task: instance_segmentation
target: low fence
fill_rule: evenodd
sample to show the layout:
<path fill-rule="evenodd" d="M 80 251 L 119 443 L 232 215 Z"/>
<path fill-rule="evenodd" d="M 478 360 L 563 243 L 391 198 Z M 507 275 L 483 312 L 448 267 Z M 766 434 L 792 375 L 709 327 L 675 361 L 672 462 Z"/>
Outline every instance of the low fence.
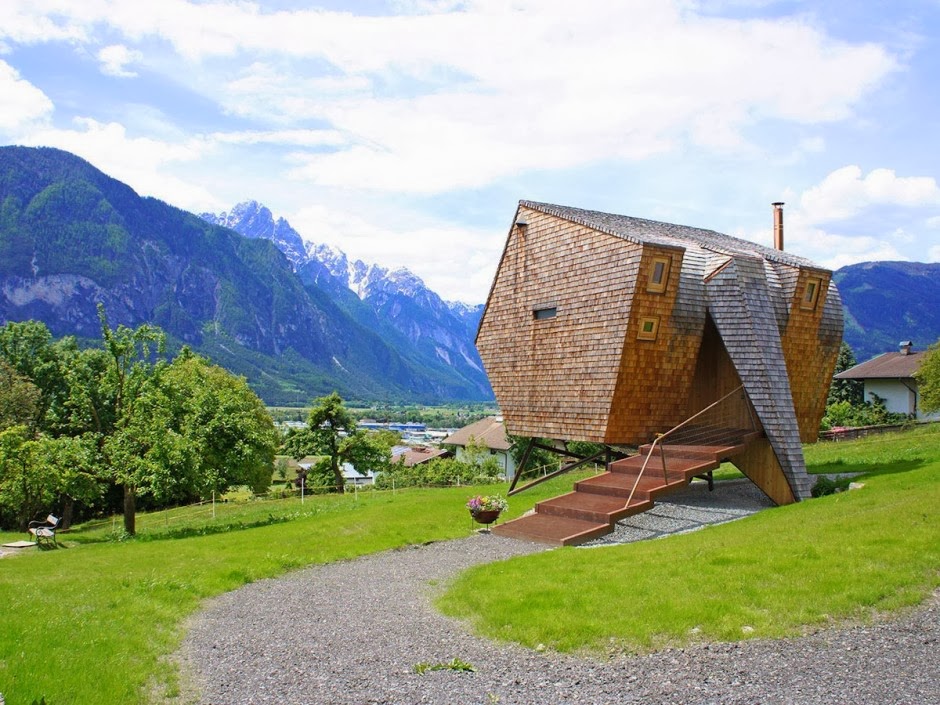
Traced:
<path fill-rule="evenodd" d="M 315 508 L 308 502 L 314 497 L 320 498 L 329 497 L 338 502 L 358 502 L 362 498 L 376 497 L 414 489 L 458 487 L 472 487 L 458 479 L 455 483 L 410 485 L 398 488 L 393 481 L 392 487 L 379 489 L 371 485 L 347 485 L 343 493 L 335 493 L 335 486 L 331 484 L 301 487 L 276 487 L 263 494 L 234 498 L 219 497 L 186 505 L 179 505 L 162 509 L 138 512 L 135 522 L 138 534 L 160 533 L 198 525 L 210 525 L 214 522 L 242 523 L 251 525 L 275 522 L 307 513 L 318 513 L 325 510 L 322 506 Z M 106 518 L 84 522 L 75 528 L 81 533 L 102 531 L 120 534 L 123 528 L 123 518 L 119 513 Z"/>
<path fill-rule="evenodd" d="M 858 427 L 838 427 L 819 433 L 819 440 L 835 441 L 850 440 L 875 435 L 896 431 L 905 430 L 919 426 L 926 425 L 939 422 L 912 422 L 908 421 L 899 424 L 874 425 Z"/>

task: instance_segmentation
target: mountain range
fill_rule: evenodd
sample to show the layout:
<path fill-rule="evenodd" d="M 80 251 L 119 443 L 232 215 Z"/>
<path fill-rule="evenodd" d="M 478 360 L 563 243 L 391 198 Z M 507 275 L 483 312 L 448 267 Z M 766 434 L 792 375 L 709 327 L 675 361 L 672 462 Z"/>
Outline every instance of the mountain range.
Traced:
<path fill-rule="evenodd" d="M 471 340 L 480 311 L 446 304 L 413 275 L 352 263 L 352 279 L 341 270 L 346 258 L 337 253 L 325 263 L 312 256 L 285 220 L 275 221 L 261 206 L 236 209 L 225 217 L 246 230 L 246 236 L 152 198 L 141 198 L 132 189 L 70 153 L 50 148 L 0 147 L 0 322 L 41 319 L 54 334 L 93 339 L 101 335 L 95 304 L 104 303 L 111 325 L 153 323 L 163 328 L 176 345 L 186 344 L 246 378 L 268 404 L 297 404 L 336 389 L 346 399 L 427 402 L 492 399 L 492 394 Z M 350 290 L 351 283 L 360 288 L 362 297 Z"/>
<path fill-rule="evenodd" d="M 922 263 L 881 261 L 861 263 L 844 267 L 834 272 L 834 279 L 842 297 L 845 315 L 844 339 L 852 348 L 859 363 L 885 352 L 896 352 L 900 341 L 912 340 L 916 349 L 922 350 L 940 340 L 940 263 Z"/>
<path fill-rule="evenodd" d="M 92 341 L 101 335 L 95 304 L 104 303 L 111 325 L 153 323 L 162 327 L 176 346 L 186 344 L 246 378 L 269 405 L 301 404 L 334 390 L 349 400 L 401 402 L 484 401 L 493 396 L 472 340 L 484 307 L 444 301 L 410 271 L 350 260 L 340 249 L 306 241 L 287 223 L 257 201 L 246 201 L 223 213 L 194 215 L 152 198 L 144 198 L 73 154 L 50 148 L 0 147 L 0 322 L 39 319 L 54 333 Z M 860 361 L 897 348 L 899 340 L 911 339 L 921 348 L 940 338 L 940 264 L 873 262 L 844 267 L 835 273 L 846 313 L 845 337 Z"/>
<path fill-rule="evenodd" d="M 380 336 L 398 350 L 416 351 L 417 358 L 427 365 L 443 365 L 477 385 L 478 399 L 491 398 L 492 393 L 473 342 L 483 306 L 472 306 L 459 302 L 445 302 L 417 276 L 404 267 L 392 270 L 358 260 L 350 261 L 344 252 L 330 245 L 306 243 L 284 218 L 275 219 L 269 208 L 255 201 L 246 201 L 220 214 L 203 213 L 201 217 L 208 222 L 229 228 L 247 237 L 267 239 L 272 242 L 285 254 L 295 273 L 308 290 L 326 293 L 334 304 L 355 322 Z"/>

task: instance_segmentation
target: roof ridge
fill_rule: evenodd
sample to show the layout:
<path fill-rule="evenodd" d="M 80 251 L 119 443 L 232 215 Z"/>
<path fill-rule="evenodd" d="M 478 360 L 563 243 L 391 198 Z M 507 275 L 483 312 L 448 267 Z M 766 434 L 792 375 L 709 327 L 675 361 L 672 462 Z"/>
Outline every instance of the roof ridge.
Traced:
<path fill-rule="evenodd" d="M 665 247 L 687 248 L 690 242 L 702 248 L 725 255 L 758 257 L 792 267 L 810 268 L 826 272 L 830 271 L 803 257 L 751 241 L 708 229 L 574 207 L 527 200 L 519 200 L 519 205 L 592 228 L 637 244 L 654 244 Z"/>

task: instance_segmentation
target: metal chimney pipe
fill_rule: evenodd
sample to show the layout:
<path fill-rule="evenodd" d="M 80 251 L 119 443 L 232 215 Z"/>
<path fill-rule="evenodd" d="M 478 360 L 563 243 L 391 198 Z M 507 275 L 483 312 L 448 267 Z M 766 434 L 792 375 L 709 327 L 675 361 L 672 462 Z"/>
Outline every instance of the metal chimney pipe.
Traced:
<path fill-rule="evenodd" d="M 774 248 L 781 251 L 785 250 L 784 249 L 783 208 L 784 202 L 774 202 L 772 205 L 774 209 Z"/>

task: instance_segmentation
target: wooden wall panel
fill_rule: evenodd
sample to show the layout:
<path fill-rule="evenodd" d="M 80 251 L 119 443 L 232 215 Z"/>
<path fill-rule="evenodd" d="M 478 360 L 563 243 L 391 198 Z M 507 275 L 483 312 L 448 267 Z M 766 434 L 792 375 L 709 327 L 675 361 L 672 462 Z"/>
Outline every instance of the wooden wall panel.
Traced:
<path fill-rule="evenodd" d="M 741 380 L 713 322 L 709 316 L 705 324 L 700 351 L 695 369 L 690 398 L 690 415 L 696 413 L 741 386 Z M 749 420 L 745 410 L 738 422 L 741 428 L 747 427 Z"/>
<path fill-rule="evenodd" d="M 528 221 L 526 229 L 512 229 L 479 330 L 477 344 L 510 434 L 575 440 L 603 441 L 620 362 L 621 348 L 628 323 L 642 250 L 641 245 L 521 206 L 519 215 Z M 536 321 L 533 312 L 534 307 L 555 307 L 555 317 Z"/>
<path fill-rule="evenodd" d="M 684 250 L 645 245 L 628 325 L 621 343 L 623 353 L 619 366 L 616 390 L 611 402 L 609 422 L 604 441 L 613 444 L 640 444 L 651 440 L 655 433 L 665 432 L 689 416 L 689 393 L 701 341 L 704 307 L 698 309 L 699 325 L 689 325 L 689 315 L 682 308 L 679 296 Z M 667 258 L 671 261 L 666 289 L 660 293 L 647 290 L 648 275 L 657 258 Z M 646 319 L 659 322 L 655 340 L 645 340 L 640 337 L 641 326 Z"/>
<path fill-rule="evenodd" d="M 841 325 L 837 331 L 824 324 L 824 312 L 831 307 L 830 295 L 837 298 L 837 294 L 830 291 L 830 271 L 807 268 L 798 270 L 795 287 L 791 289 L 788 316 L 781 340 L 802 443 L 817 441 L 819 424 L 823 414 L 841 342 Z M 804 299 L 807 284 L 812 280 L 819 283 L 820 289 L 814 306 L 805 306 Z"/>
<path fill-rule="evenodd" d="M 779 505 L 789 504 L 796 501 L 795 497 L 776 455 L 769 441 L 765 438 L 760 438 L 749 444 L 747 450 L 740 454 L 731 458 L 731 462 L 737 467 L 750 479 L 772 500 Z"/>

